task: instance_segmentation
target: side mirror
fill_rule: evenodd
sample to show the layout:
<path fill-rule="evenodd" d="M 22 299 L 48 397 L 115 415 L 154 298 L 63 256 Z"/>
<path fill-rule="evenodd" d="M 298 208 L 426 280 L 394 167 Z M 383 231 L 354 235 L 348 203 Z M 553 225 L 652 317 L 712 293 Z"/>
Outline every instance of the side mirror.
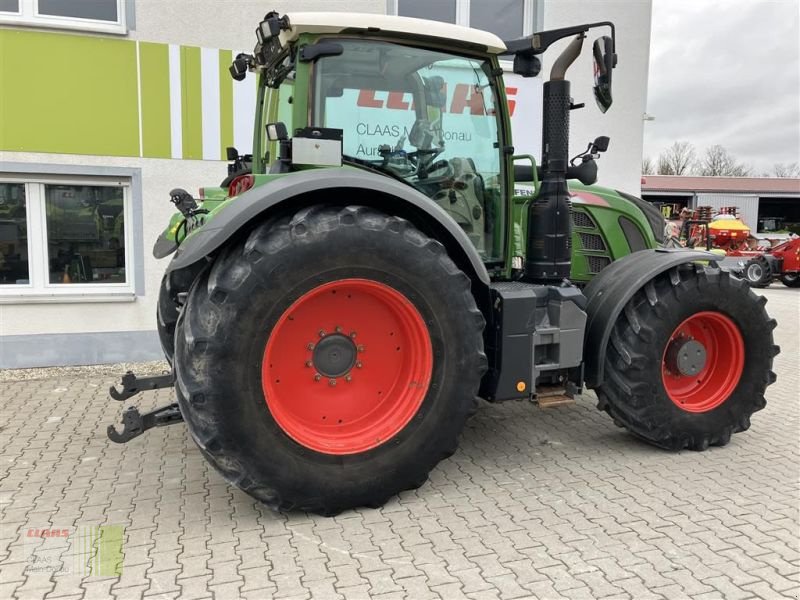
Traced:
<path fill-rule="evenodd" d="M 617 59 L 614 49 L 614 44 L 612 38 L 608 36 L 603 36 L 595 40 L 593 46 L 594 68 L 594 93 L 597 105 L 604 114 L 612 104 L 612 72 L 616 65 Z"/>
<path fill-rule="evenodd" d="M 606 152 L 609 146 L 610 140 L 609 136 L 598 136 L 592 144 L 591 153 L 594 154 L 599 153 Z"/>

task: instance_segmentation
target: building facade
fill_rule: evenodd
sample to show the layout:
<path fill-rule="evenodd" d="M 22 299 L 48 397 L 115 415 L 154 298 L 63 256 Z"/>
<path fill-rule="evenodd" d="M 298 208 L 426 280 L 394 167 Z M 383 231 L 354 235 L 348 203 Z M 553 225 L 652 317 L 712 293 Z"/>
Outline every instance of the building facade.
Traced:
<path fill-rule="evenodd" d="M 642 198 L 664 208 L 665 217 L 683 207 L 693 208 L 708 207 L 715 213 L 734 208 L 741 220 L 755 233 L 769 233 L 777 231 L 792 231 L 800 234 L 800 179 L 793 178 L 721 177 L 648 175 L 642 177 Z"/>
<path fill-rule="evenodd" d="M 0 368 L 100 363 L 155 359 L 161 356 L 155 329 L 155 307 L 165 263 L 152 257 L 151 246 L 173 212 L 167 193 L 178 186 L 192 191 L 226 177 L 225 148 L 231 145 L 246 153 L 252 145 L 255 78 L 235 83 L 227 73 L 232 56 L 255 45 L 253 30 L 267 11 L 345 11 L 412 16 L 442 20 L 493 31 L 506 40 L 577 23 L 610 20 L 617 25 L 619 65 L 615 72 L 615 106 L 603 117 L 592 103 L 590 58 L 586 52 L 573 69 L 573 96 L 588 107 L 573 112 L 571 139 L 575 149 L 599 135 L 610 135 L 612 145 L 601 161 L 601 184 L 638 192 L 649 53 L 650 3 L 523 0 L 438 0 L 311 0 L 256 2 L 113 0 L 0 0 L 0 364 Z M 523 80 L 510 74 L 506 80 L 516 152 L 540 155 L 542 78 Z"/>

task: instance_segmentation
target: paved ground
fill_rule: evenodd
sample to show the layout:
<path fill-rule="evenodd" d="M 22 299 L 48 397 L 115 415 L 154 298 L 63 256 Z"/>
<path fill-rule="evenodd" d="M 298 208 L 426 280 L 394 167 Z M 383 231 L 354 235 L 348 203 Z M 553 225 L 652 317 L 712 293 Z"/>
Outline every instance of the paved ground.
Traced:
<path fill-rule="evenodd" d="M 484 407 L 466 429 L 460 451 L 433 472 L 430 482 L 415 492 L 403 493 L 380 510 L 356 510 L 329 519 L 305 514 L 277 514 L 256 505 L 250 498 L 225 484 L 204 462 L 181 425 L 156 430 L 122 447 L 107 442 L 104 427 L 119 416 L 120 406 L 105 399 L 108 381 L 95 381 L 77 376 L 4 383 L 0 389 L 0 598 L 348 598 L 628 598 L 800 598 L 799 508 L 800 456 L 800 404 L 798 400 L 800 292 L 775 286 L 766 292 L 783 352 L 777 359 L 778 383 L 769 390 L 767 409 L 755 416 L 750 432 L 735 436 L 730 446 L 699 453 L 666 453 L 639 443 L 594 409 L 591 396 L 572 406 L 543 411 L 523 403 Z M 99 539 L 86 541 L 86 532 L 96 525 L 124 525 L 122 575 L 86 575 L 87 554 L 113 555 L 115 528 L 103 529 Z M 168 401 L 168 393 L 146 393 L 145 406 Z M 103 564 L 90 559 L 94 573 L 103 572 Z"/>

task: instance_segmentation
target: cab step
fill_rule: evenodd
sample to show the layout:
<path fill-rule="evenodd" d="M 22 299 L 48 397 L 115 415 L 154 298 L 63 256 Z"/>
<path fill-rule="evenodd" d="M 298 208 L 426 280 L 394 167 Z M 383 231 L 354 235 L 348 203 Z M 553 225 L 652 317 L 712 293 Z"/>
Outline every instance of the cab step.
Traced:
<path fill-rule="evenodd" d="M 534 401 L 541 408 L 549 408 L 573 404 L 575 403 L 574 398 L 568 395 L 566 389 L 562 387 L 539 387 L 537 391 Z"/>

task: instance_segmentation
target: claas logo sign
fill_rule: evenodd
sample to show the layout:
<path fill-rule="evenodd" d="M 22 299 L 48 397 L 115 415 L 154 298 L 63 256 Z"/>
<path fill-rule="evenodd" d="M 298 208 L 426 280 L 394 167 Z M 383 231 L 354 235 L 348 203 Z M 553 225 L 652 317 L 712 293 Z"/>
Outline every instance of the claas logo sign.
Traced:
<path fill-rule="evenodd" d="M 447 114 L 463 114 L 468 110 L 470 114 L 475 116 L 494 115 L 494 109 L 486 109 L 483 93 L 475 86 L 461 83 L 455 85 L 451 100 L 443 112 Z M 357 101 L 357 106 L 363 108 L 387 109 L 392 110 L 416 110 L 410 93 L 396 91 L 386 92 L 377 92 L 373 90 L 360 90 Z M 513 116 L 516 106 L 515 97 L 518 91 L 518 87 L 506 87 L 509 115 Z"/>

